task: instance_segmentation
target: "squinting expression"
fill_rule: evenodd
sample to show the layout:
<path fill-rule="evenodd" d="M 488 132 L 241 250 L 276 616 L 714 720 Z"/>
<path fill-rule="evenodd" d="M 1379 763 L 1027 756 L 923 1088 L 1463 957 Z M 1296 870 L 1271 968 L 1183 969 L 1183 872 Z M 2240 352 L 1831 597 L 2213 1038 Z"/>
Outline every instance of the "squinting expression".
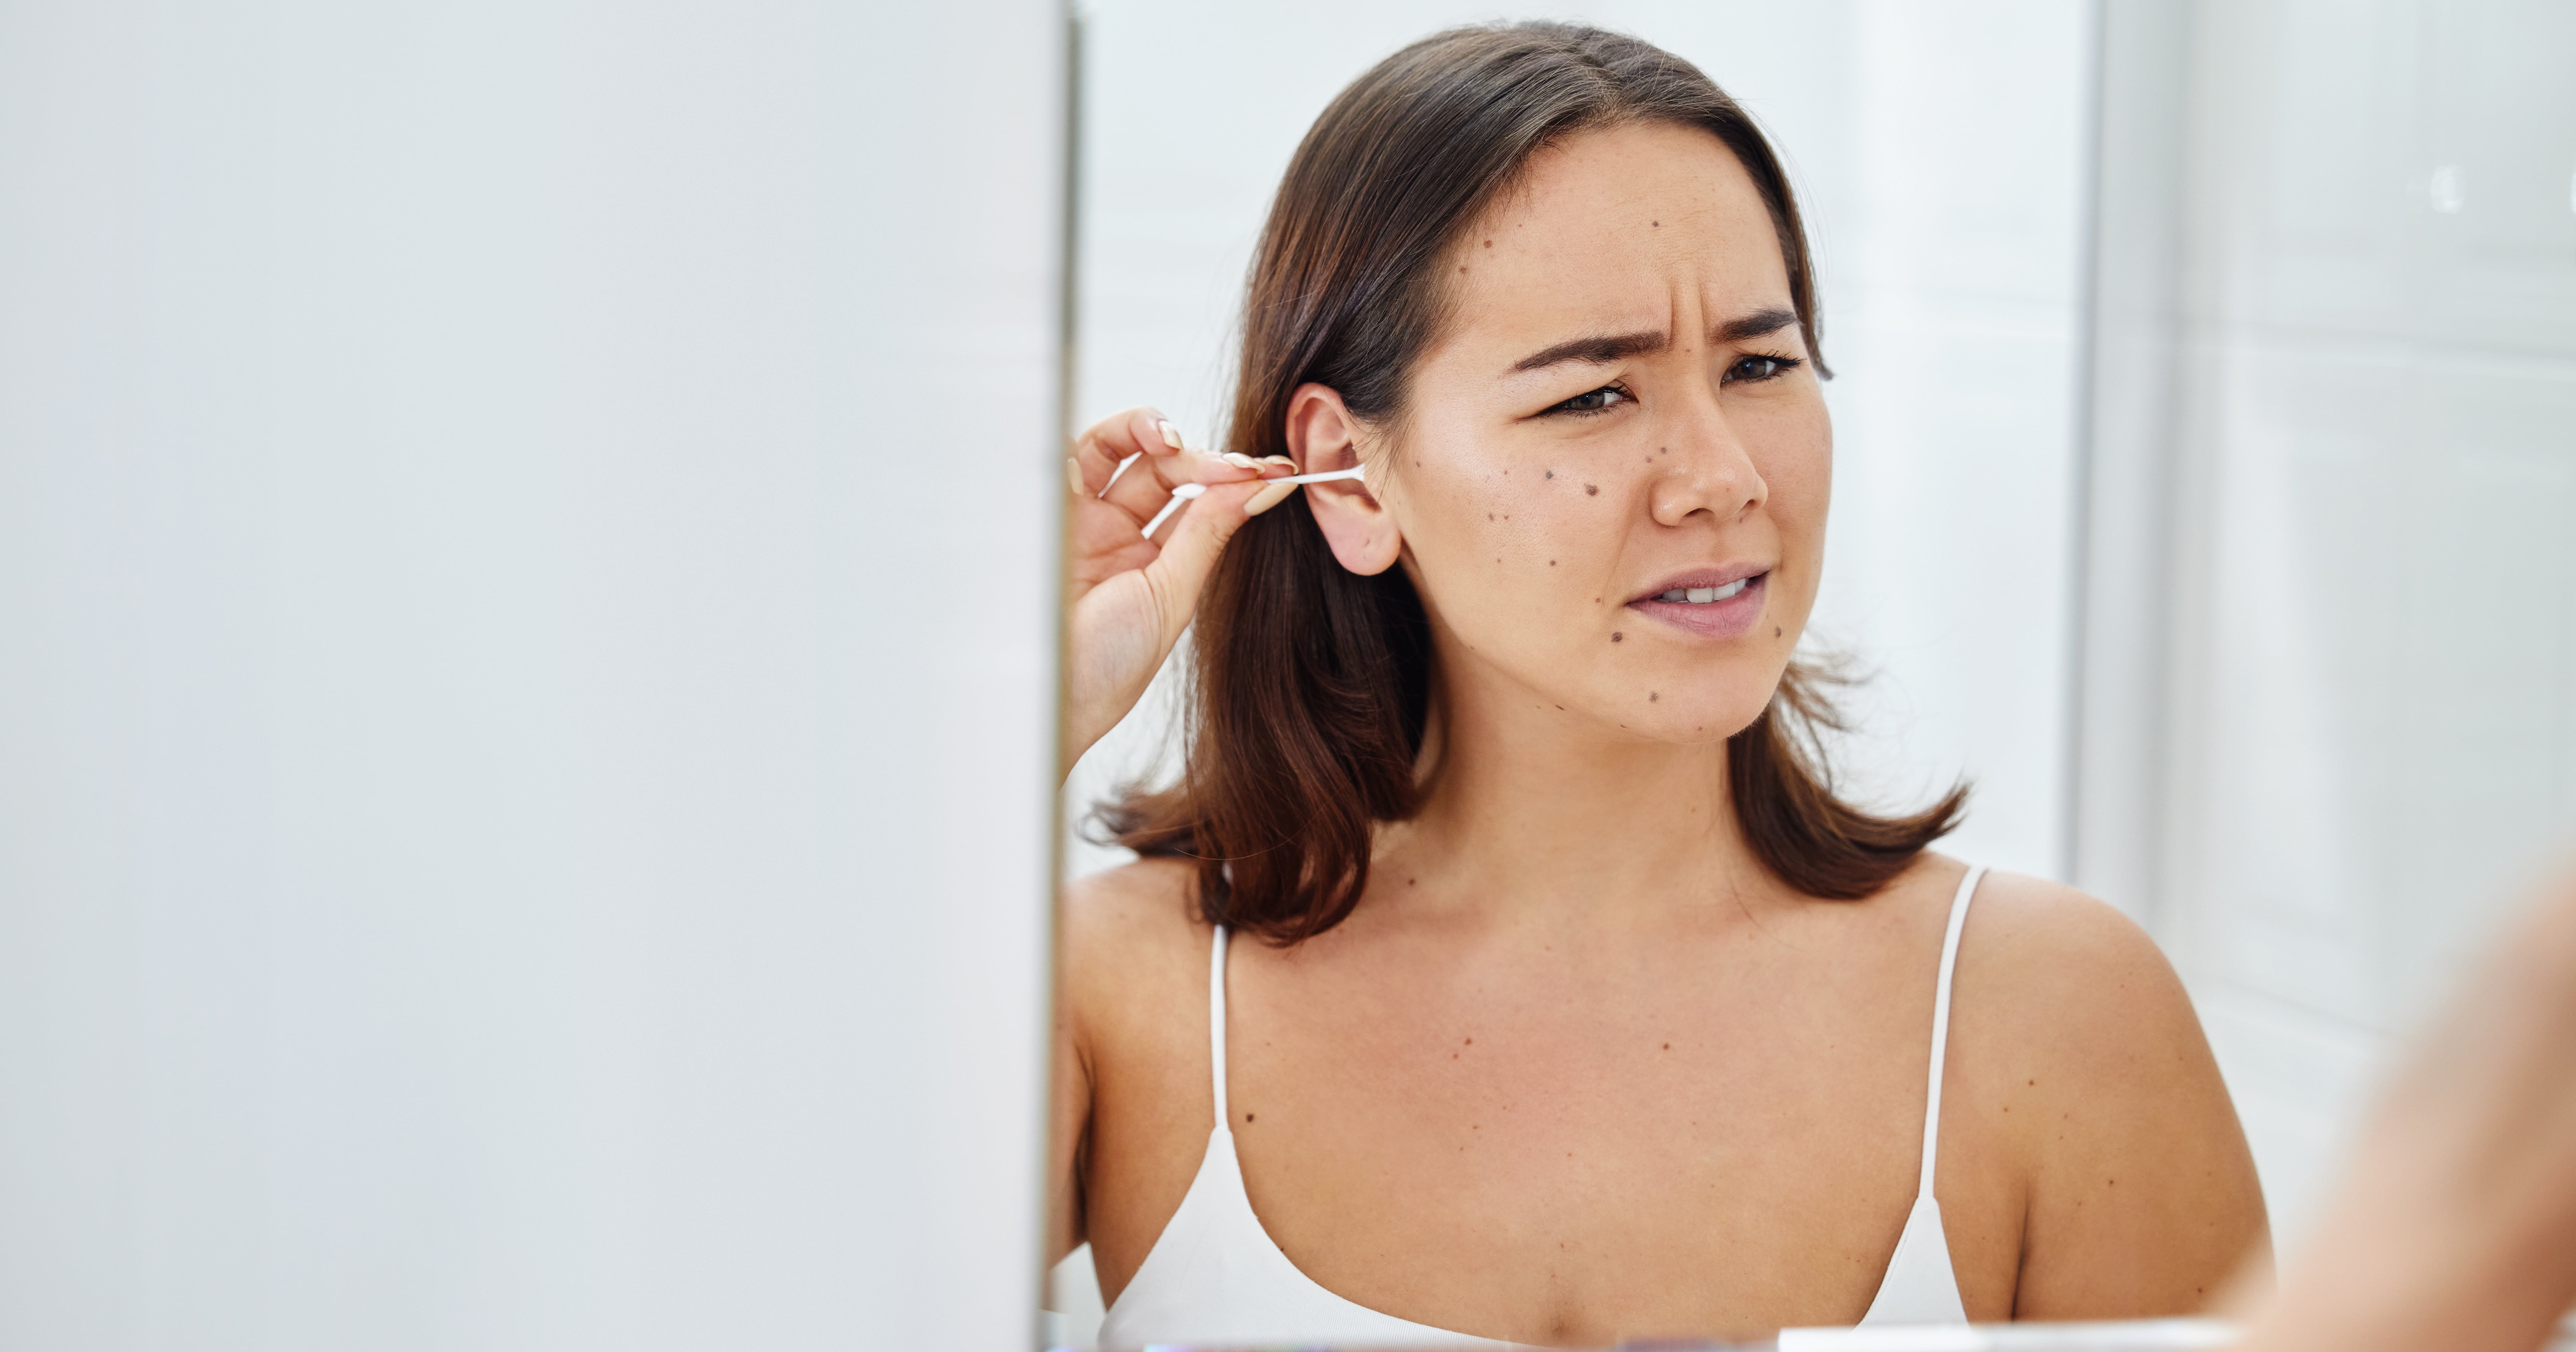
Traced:
<path fill-rule="evenodd" d="M 1767 704 L 1816 597 L 1830 482 L 1830 422 L 1794 316 L 1785 264 L 1769 213 L 1735 156 L 1708 132 L 1667 125 L 1634 125 L 1576 136 L 1532 159 L 1525 183 L 1457 241 L 1445 266 L 1453 298 L 1449 328 L 1417 367 L 1382 498 L 1403 541 L 1402 559 L 1438 630 L 1445 678 L 1454 698 L 1516 697 L 1597 721 L 1608 734 L 1671 742 L 1713 742 L 1746 727 Z"/>

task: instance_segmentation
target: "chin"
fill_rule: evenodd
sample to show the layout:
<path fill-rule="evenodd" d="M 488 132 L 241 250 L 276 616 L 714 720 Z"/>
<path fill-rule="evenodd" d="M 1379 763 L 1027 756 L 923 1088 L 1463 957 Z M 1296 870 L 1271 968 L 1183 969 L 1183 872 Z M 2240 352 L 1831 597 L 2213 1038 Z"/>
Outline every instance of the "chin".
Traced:
<path fill-rule="evenodd" d="M 1762 701 L 1678 697 L 1672 692 L 1652 691 L 1644 709 L 1625 699 L 1595 709 L 1596 716 L 1606 718 L 1629 734 L 1677 745 L 1704 745 L 1722 742 L 1752 724 L 1767 706 L 1767 697 Z"/>

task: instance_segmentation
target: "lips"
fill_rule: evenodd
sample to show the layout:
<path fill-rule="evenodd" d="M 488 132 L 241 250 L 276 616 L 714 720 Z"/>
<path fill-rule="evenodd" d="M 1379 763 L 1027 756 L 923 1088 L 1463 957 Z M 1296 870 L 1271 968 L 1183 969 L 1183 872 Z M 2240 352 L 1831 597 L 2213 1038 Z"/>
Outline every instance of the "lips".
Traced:
<path fill-rule="evenodd" d="M 1769 567 L 1758 564 L 1739 564 L 1684 572 L 1667 577 L 1628 602 L 1627 608 L 1696 636 L 1713 639 L 1734 638 L 1751 630 L 1765 608 Z"/>
<path fill-rule="evenodd" d="M 1668 592 L 1721 588 L 1768 573 L 1772 565 L 1753 562 L 1741 562 L 1691 569 L 1671 574 L 1647 587 L 1630 598 L 1630 603 L 1658 599 Z"/>

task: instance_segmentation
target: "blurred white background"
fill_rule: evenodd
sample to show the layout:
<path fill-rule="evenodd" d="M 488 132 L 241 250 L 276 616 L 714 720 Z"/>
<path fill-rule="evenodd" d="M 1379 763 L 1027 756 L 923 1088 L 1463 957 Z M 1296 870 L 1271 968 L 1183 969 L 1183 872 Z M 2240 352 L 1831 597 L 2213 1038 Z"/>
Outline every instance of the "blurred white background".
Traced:
<path fill-rule="evenodd" d="M 1961 773 L 1978 786 L 1953 854 L 2084 885 L 2147 924 L 2184 970 L 2247 1124 L 2283 1244 L 2295 1247 L 2386 1051 L 2576 817 L 2576 87 L 2576 9 L 2560 0 L 2167 3 L 2162 0 L 1837 0 L 1793 6 L 1638 0 L 1545 11 L 1635 33 L 1692 59 L 1760 118 L 1790 167 L 1817 247 L 1839 464 L 1818 639 L 1874 672 L 1845 764 L 1879 797 L 1915 800 Z M 1243 271 L 1277 177 L 1309 121 L 1350 77 L 1407 40 L 1493 11 L 1440 0 L 1324 1 L 1289 9 L 1086 0 L 1084 15 L 1076 413 L 1086 419 L 1148 401 L 1211 441 L 1224 407 Z M 1125 857 L 1079 838 L 1079 816 L 1114 783 L 1170 766 L 1167 703 L 1094 751 L 1070 788 L 1068 860 L 1080 872 Z"/>
<path fill-rule="evenodd" d="M 858 8 L 818 3 L 84 3 L 0 3 L 0 1347 L 16 1352 L 1025 1347 L 1032 1335 L 1051 795 L 1063 16 L 1046 1 Z"/>
<path fill-rule="evenodd" d="M 2107 47 L 2091 545 L 2077 881 L 2144 901 L 2139 911 L 2187 975 L 2249 1130 L 2282 1236 L 2295 1245 L 2394 1034 L 2410 1027 L 2576 823 L 2576 77 L 2576 7 L 2559 0 L 2266 0 L 2252 4 L 2116 4 Z"/>

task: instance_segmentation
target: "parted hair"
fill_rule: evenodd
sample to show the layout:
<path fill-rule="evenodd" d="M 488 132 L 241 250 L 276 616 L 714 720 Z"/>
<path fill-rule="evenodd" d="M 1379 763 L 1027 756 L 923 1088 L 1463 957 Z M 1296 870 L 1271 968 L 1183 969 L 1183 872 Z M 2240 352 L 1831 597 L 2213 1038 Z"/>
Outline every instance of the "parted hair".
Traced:
<path fill-rule="evenodd" d="M 1750 116 L 1692 64 L 1640 40 L 1592 28 L 1550 22 L 1446 30 L 1394 53 L 1346 88 L 1319 117 L 1294 154 L 1274 200 L 1251 267 L 1227 449 L 1255 457 L 1285 454 L 1287 405 L 1302 383 L 1329 386 L 1363 425 L 1397 426 L 1412 370 L 1448 316 L 1440 259 L 1457 236 L 1516 182 L 1533 152 L 1582 131 L 1648 121 L 1711 132 L 1740 160 L 1771 213 L 1805 345 L 1823 373 L 1813 271 L 1798 207 L 1778 159 Z M 1164 789 L 1129 788 L 1097 814 L 1112 839 L 1143 854 L 1196 860 L 1197 905 L 1204 918 L 1287 945 L 1323 932 L 1347 917 L 1367 887 L 1374 826 L 1407 818 L 1417 805 L 1417 765 L 1431 711 L 1435 654 L 1426 613 L 1402 567 L 1362 577 L 1339 566 L 1301 494 L 1241 526 L 1216 565 L 1197 606 L 1182 775 Z M 1871 896 L 1960 820 L 1964 785 L 1912 815 L 1874 816 L 1835 795 L 1818 736 L 1841 725 L 1828 694 L 1832 674 L 1793 660 L 1763 713 L 1726 742 L 1728 787 L 1743 836 L 1762 863 L 1799 893 L 1840 901 Z"/>

